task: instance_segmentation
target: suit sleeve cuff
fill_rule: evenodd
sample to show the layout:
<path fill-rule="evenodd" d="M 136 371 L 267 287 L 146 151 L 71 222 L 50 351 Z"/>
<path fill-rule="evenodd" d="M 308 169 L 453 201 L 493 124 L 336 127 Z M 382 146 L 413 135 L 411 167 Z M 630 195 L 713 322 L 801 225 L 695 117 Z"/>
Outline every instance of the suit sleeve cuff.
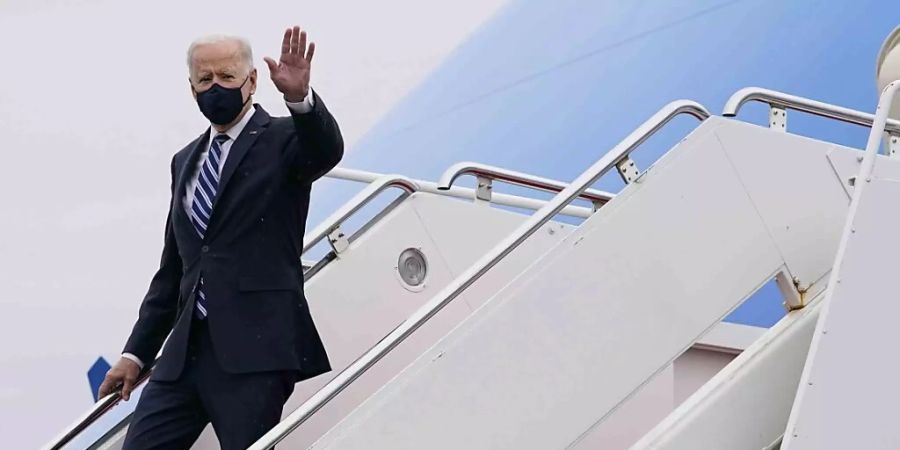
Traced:
<path fill-rule="evenodd" d="M 144 364 L 136 355 L 129 353 L 122 353 L 122 357 L 126 359 L 128 359 L 134 362 L 138 365 L 141 370 L 144 368 Z"/>
<path fill-rule="evenodd" d="M 285 102 L 288 108 L 292 113 L 297 114 L 305 114 L 311 111 L 314 107 L 314 101 L 312 93 L 312 88 L 310 88 L 308 93 L 304 100 L 300 102 Z"/>

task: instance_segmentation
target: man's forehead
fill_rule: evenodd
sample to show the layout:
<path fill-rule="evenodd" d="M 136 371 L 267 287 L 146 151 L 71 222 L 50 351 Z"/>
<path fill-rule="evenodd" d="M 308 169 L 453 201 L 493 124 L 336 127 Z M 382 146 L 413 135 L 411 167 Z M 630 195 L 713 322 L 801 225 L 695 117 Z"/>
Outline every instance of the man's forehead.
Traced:
<path fill-rule="evenodd" d="M 194 65 L 199 69 L 204 68 L 201 66 L 211 66 L 240 65 L 242 57 L 240 46 L 236 43 L 232 42 L 215 42 L 217 43 L 202 44 L 197 46 L 194 50 L 192 56 Z"/>

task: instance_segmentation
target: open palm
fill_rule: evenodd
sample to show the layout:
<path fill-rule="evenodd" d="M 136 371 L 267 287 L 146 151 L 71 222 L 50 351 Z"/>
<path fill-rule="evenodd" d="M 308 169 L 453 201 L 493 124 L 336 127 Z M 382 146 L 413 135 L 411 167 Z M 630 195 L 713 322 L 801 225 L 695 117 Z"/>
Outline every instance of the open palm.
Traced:
<path fill-rule="evenodd" d="M 285 32 L 282 44 L 282 53 L 277 63 L 270 57 L 263 58 L 269 68 L 271 78 L 276 87 L 284 96 L 285 100 L 292 102 L 300 102 L 305 98 L 309 91 L 311 62 L 315 51 L 315 44 L 310 42 L 307 49 L 307 36 L 305 31 L 301 31 L 297 25 L 292 28 L 288 28 Z"/>

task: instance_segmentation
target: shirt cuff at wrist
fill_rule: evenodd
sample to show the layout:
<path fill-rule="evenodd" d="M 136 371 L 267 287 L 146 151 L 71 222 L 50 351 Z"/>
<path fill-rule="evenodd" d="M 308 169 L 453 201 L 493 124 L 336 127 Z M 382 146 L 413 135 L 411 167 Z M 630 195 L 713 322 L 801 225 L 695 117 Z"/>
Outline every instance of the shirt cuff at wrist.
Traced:
<path fill-rule="evenodd" d="M 295 114 L 304 114 L 310 112 L 314 107 L 314 102 L 312 93 L 312 89 L 310 88 L 309 92 L 302 102 L 291 102 L 285 101 L 288 108 Z"/>
<path fill-rule="evenodd" d="M 122 353 L 122 357 L 126 359 L 128 359 L 134 362 L 138 365 L 140 369 L 144 369 L 144 364 L 136 355 L 129 353 Z"/>

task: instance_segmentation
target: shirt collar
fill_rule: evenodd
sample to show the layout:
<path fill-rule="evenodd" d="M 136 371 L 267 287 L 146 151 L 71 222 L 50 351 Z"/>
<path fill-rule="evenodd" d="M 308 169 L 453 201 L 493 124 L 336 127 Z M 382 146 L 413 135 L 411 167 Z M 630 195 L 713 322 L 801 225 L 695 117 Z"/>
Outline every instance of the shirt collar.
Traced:
<path fill-rule="evenodd" d="M 237 123 L 223 133 L 228 135 L 233 143 L 239 136 L 250 120 L 256 111 L 255 105 L 249 109 Z M 216 135 L 220 134 L 214 127 L 210 127 L 210 143 Z"/>

